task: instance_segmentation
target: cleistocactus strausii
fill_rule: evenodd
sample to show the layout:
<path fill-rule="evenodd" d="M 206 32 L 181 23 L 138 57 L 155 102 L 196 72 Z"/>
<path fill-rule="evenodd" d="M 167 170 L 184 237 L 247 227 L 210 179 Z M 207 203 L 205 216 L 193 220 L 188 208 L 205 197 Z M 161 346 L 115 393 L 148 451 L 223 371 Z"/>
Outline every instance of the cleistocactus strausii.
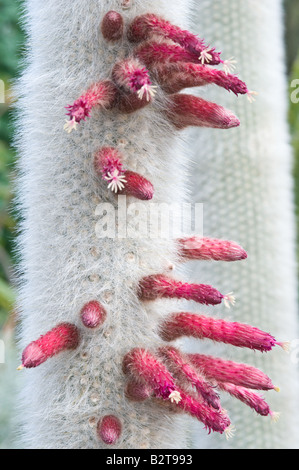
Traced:
<path fill-rule="evenodd" d="M 241 400 L 261 414 L 275 416 L 261 396 L 251 389 L 272 390 L 276 388 L 265 374 L 252 367 L 211 357 L 184 354 L 173 341 L 182 336 L 204 338 L 262 351 L 269 351 L 276 345 L 285 347 L 269 334 L 250 326 L 183 312 L 172 313 L 179 306 L 169 299 L 185 299 L 208 305 L 233 302 L 235 298 L 205 284 L 188 284 L 174 278 L 171 272 L 174 265 L 192 259 L 235 261 L 247 258 L 245 251 L 235 243 L 193 236 L 178 239 L 118 237 L 116 232 L 122 222 L 114 220 L 115 237 L 99 238 L 97 230 L 98 217 L 104 218 L 109 204 L 117 213 L 119 197 L 125 197 L 128 210 L 146 210 L 150 202 L 171 204 L 185 202 L 184 167 L 187 159 L 180 147 L 179 130 L 190 125 L 225 129 L 238 126 L 239 119 L 222 107 L 191 95 L 176 93 L 185 87 L 215 83 L 238 94 L 251 94 L 244 83 L 228 72 L 229 64 L 196 36 L 171 24 L 168 20 L 182 21 L 187 12 L 188 1 L 175 0 L 169 13 L 167 1 L 139 1 L 53 0 L 50 5 L 33 0 L 27 0 L 30 45 L 29 64 L 19 86 L 21 123 L 19 200 L 24 217 L 20 242 L 23 259 L 20 269 L 23 276 L 19 299 L 22 321 L 21 343 L 24 348 L 21 368 L 27 368 L 20 402 L 24 446 L 35 448 L 181 448 L 186 446 L 186 430 L 179 413 L 184 412 L 201 421 L 207 430 L 230 435 L 232 428 L 228 414 L 222 409 L 216 386 Z M 225 71 L 214 70 L 208 64 L 224 64 Z M 135 221 L 131 216 L 128 227 L 134 227 Z M 68 119 L 64 123 L 66 106 Z"/>

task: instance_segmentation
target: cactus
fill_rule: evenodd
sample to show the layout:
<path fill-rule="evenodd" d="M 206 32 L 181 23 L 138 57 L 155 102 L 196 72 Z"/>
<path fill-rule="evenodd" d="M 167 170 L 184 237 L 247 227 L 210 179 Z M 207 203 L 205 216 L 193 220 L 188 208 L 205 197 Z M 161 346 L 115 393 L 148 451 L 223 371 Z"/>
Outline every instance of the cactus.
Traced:
<path fill-rule="evenodd" d="M 168 12 L 167 2 L 98 1 L 74 2 L 55 0 L 49 6 L 30 0 L 27 4 L 31 51 L 28 66 L 19 86 L 21 120 L 19 198 L 24 218 L 20 243 L 23 259 L 20 269 L 23 274 L 19 303 L 22 314 L 22 367 L 26 375 L 21 395 L 24 444 L 34 448 L 180 448 L 186 446 L 186 428 L 182 414 L 188 414 L 200 421 L 207 430 L 230 436 L 233 431 L 229 417 L 222 407 L 216 387 L 226 391 L 264 415 L 275 415 L 257 392 L 248 390 L 246 381 L 227 382 L 203 372 L 196 358 L 187 356 L 172 342 L 178 337 L 191 335 L 264 351 L 281 344 L 269 334 L 248 325 L 235 324 L 184 313 L 173 314 L 173 299 L 183 299 L 209 305 L 234 303 L 234 297 L 206 284 L 190 284 L 174 278 L 171 273 L 173 264 L 182 264 L 189 259 L 244 260 L 247 252 L 234 242 L 196 237 L 175 238 L 121 237 L 120 203 L 145 211 L 151 202 L 171 204 L 185 201 L 186 193 L 183 168 L 187 161 L 180 145 L 180 130 L 189 126 L 228 129 L 239 125 L 239 120 L 231 111 L 198 97 L 177 92 L 187 86 L 198 86 L 213 83 L 239 94 L 252 95 L 246 85 L 228 71 L 229 63 L 196 36 L 170 23 L 186 11 L 188 2 L 174 1 L 172 15 Z M 115 233 L 102 238 L 96 227 L 105 220 L 107 227 L 112 219 L 106 218 L 111 208 L 118 217 L 114 222 Z M 255 389 L 276 389 L 261 371 L 255 371 Z M 224 73 L 209 66 L 224 64 Z M 243 371 L 250 366 L 234 364 L 236 370 Z M 134 228 L 135 218 L 131 217 L 127 224 Z"/>
<path fill-rule="evenodd" d="M 204 226 L 206 234 L 236 240 L 248 250 L 248 259 L 243 263 L 230 263 L 224 267 L 219 263 L 193 264 L 193 272 L 188 281 L 195 282 L 204 275 L 207 282 L 213 282 L 221 290 L 234 289 L 238 307 L 230 312 L 230 320 L 253 324 L 285 340 L 291 341 L 291 354 L 285 355 L 276 350 L 270 355 L 252 355 L 248 349 L 238 349 L 233 357 L 240 362 L 248 362 L 266 371 L 273 381 L 281 385 L 281 394 L 272 394 L 269 398 L 271 406 L 281 412 L 281 418 L 277 425 L 267 427 L 265 420 L 257 419 L 253 421 L 251 411 L 235 401 L 235 406 L 231 408 L 231 397 L 223 396 L 223 406 L 231 410 L 230 416 L 238 431 L 233 440 L 227 441 L 220 438 L 215 434 L 207 437 L 195 422 L 194 446 L 208 448 L 251 448 L 298 448 L 298 401 L 299 385 L 297 352 L 296 347 L 298 335 L 298 312 L 294 207 L 293 201 L 292 158 L 287 120 L 288 94 L 285 70 L 286 56 L 283 35 L 284 2 L 279 0 L 203 0 L 197 3 L 192 31 L 206 37 L 228 57 L 234 55 L 236 59 L 236 73 L 259 94 L 251 106 L 245 101 L 214 87 L 206 90 L 205 99 L 215 99 L 225 106 L 234 106 L 242 125 L 237 129 L 226 132 L 218 132 L 208 129 L 200 133 L 192 129 L 189 137 L 191 156 L 195 163 L 192 172 L 193 201 L 204 203 Z M 195 347 L 194 342 L 191 351 L 206 354 L 214 354 L 216 350 L 208 345 Z M 229 358 L 232 354 L 231 348 L 218 346 L 217 355 Z"/>

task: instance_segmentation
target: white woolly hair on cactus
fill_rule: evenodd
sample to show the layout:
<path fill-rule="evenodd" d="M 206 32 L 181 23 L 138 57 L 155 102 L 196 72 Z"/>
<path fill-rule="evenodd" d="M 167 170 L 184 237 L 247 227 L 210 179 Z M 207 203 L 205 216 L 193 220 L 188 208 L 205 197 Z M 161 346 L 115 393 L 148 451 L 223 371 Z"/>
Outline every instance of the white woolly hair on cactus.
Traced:
<path fill-rule="evenodd" d="M 99 238 L 98 228 L 107 211 L 120 209 L 126 195 L 127 208 L 133 212 L 145 210 L 151 203 L 179 204 L 186 200 L 185 156 L 178 131 L 189 125 L 227 129 L 240 125 L 231 111 L 184 93 L 176 94 L 192 81 L 196 86 L 215 83 L 237 94 L 249 94 L 248 87 L 235 76 L 230 75 L 219 53 L 207 46 L 199 38 L 167 22 L 172 20 L 181 27 L 186 20 L 189 1 L 174 0 L 170 11 L 167 1 L 80 0 L 54 0 L 49 3 L 28 0 L 26 4 L 26 25 L 29 38 L 28 65 L 18 86 L 20 130 L 18 140 L 20 153 L 18 201 L 24 218 L 19 244 L 22 255 L 19 303 L 21 322 L 20 345 L 22 349 L 23 387 L 20 395 L 23 445 L 30 448 L 180 448 L 186 446 L 186 429 L 181 411 L 198 419 L 208 431 L 231 435 L 230 419 L 221 407 L 215 383 L 265 416 L 273 414 L 266 402 L 255 392 L 246 388 L 245 377 L 249 366 L 238 364 L 230 365 L 217 359 L 185 355 L 171 342 L 182 336 L 192 336 L 268 352 L 276 345 L 283 346 L 270 335 L 248 325 L 235 324 L 185 312 L 173 313 L 181 306 L 172 299 L 192 300 L 198 304 L 216 304 L 233 302 L 233 297 L 205 284 L 189 284 L 175 278 L 171 272 L 172 265 L 191 259 L 208 259 L 238 261 L 246 258 L 245 250 L 232 242 L 194 237 L 177 240 L 145 237 Z M 250 369 L 256 389 L 271 390 L 276 389 L 269 378 L 255 369 Z M 216 362 L 225 371 L 228 367 L 235 372 L 224 379 L 215 375 Z M 131 216 L 128 229 L 133 231 L 136 220 Z M 223 63 L 225 71 L 208 67 Z"/>

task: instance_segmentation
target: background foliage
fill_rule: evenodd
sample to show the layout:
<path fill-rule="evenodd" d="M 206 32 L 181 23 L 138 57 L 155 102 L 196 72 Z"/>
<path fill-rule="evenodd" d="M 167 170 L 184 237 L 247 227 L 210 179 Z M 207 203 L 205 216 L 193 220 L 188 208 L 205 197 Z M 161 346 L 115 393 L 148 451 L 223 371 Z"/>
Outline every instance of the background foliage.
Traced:
<path fill-rule="evenodd" d="M 290 86 L 293 80 L 299 80 L 299 0 L 286 0 L 286 32 L 287 56 L 288 71 L 290 79 Z M 293 103 L 290 99 L 289 119 L 295 156 L 294 167 L 295 186 L 296 190 L 295 192 L 297 219 L 297 232 L 299 235 L 299 103 Z M 295 90 L 292 87 L 290 93 Z M 299 242 L 298 244 L 298 253 L 299 251 Z"/>
<path fill-rule="evenodd" d="M 13 308 L 14 296 L 11 286 L 13 271 L 12 267 L 14 263 L 13 250 L 13 242 L 15 226 L 15 218 L 13 217 L 11 205 L 12 195 L 12 183 L 14 171 L 13 164 L 15 156 L 11 146 L 12 141 L 13 129 L 10 106 L 11 102 L 10 91 L 12 79 L 16 77 L 18 68 L 21 61 L 21 52 L 24 39 L 21 29 L 18 23 L 18 18 L 20 10 L 16 1 L 8 0 L 0 0 L 0 79 L 4 82 L 5 90 L 5 103 L 0 103 L 0 325 L 3 325 L 7 318 L 8 313 Z"/>

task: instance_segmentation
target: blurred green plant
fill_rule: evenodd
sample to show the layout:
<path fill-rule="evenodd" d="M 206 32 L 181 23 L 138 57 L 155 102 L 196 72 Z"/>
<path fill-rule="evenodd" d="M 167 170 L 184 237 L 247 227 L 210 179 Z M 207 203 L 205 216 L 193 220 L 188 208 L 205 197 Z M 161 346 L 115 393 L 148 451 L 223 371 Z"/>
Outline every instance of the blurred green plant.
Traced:
<path fill-rule="evenodd" d="M 15 224 L 15 218 L 12 213 L 11 207 L 12 191 L 12 187 L 11 183 L 13 176 L 14 169 L 13 164 L 15 156 L 11 146 L 13 131 L 10 106 L 10 91 L 12 79 L 16 78 L 21 56 L 24 38 L 18 22 L 19 10 L 19 5 L 17 1 L 7 0 L 0 0 L 0 77 L 2 89 L 4 85 L 4 103 L 0 103 L 0 326 L 6 321 L 8 313 L 12 309 L 14 302 L 14 294 L 11 285 L 13 260 L 13 243 Z"/>
<path fill-rule="evenodd" d="M 290 98 L 289 119 L 290 125 L 295 158 L 294 163 L 295 192 L 296 207 L 297 219 L 297 232 L 299 235 L 299 49 L 298 51 L 297 58 L 294 63 L 292 69 L 290 77 Z M 298 244 L 298 253 L 299 251 L 299 242 Z"/>
<path fill-rule="evenodd" d="M 287 50 L 287 62 L 288 72 L 291 73 L 292 69 L 298 53 L 299 43 L 299 0 L 284 0 L 285 8 L 285 31 Z"/>

